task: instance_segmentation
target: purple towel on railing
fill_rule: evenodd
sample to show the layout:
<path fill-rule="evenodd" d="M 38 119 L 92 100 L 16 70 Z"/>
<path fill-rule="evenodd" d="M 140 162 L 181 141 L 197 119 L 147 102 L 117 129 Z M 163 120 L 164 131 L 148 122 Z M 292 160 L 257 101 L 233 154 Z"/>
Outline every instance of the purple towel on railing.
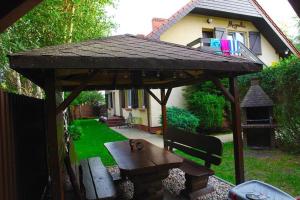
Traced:
<path fill-rule="evenodd" d="M 231 47 L 230 49 L 231 44 L 230 46 L 230 40 L 228 40 L 222 39 L 221 42 L 221 49 L 223 53 L 223 55 L 230 56 L 230 51 Z"/>

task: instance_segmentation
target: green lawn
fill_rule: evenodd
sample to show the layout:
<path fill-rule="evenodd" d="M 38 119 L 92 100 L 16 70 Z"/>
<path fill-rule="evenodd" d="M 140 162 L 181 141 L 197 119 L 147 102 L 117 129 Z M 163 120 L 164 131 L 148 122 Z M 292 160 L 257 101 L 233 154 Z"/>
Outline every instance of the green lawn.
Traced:
<path fill-rule="evenodd" d="M 300 156 L 292 155 L 283 152 L 279 150 L 261 150 L 263 151 L 245 149 L 245 175 L 247 180 L 255 179 L 263 181 L 273 185 L 295 196 L 300 195 Z M 222 178 L 230 182 L 234 183 L 234 164 L 233 147 L 233 143 L 225 143 L 224 146 L 223 160 L 220 166 L 215 166 L 211 167 L 215 170 L 217 176 Z M 202 163 L 202 161 L 191 156 L 183 153 L 177 150 L 176 153 L 193 160 L 199 163 Z"/>
<path fill-rule="evenodd" d="M 76 153 L 79 160 L 90 157 L 100 156 L 102 161 L 105 166 L 115 165 L 115 162 L 106 148 L 105 149 L 104 143 L 108 142 L 117 141 L 127 140 L 127 138 L 109 128 L 106 124 L 100 123 L 95 120 L 79 120 L 80 123 L 75 123 L 82 127 L 82 134 L 80 140 L 74 141 L 75 149 Z"/>

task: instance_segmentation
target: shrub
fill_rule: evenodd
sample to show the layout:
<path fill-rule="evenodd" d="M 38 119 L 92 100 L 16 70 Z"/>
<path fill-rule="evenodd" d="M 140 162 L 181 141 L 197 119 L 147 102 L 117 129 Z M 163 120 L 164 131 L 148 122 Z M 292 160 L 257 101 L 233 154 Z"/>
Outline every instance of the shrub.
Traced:
<path fill-rule="evenodd" d="M 73 121 L 68 127 L 68 131 L 71 137 L 74 141 L 79 140 L 82 134 L 82 128 L 80 124 L 80 121 Z"/>
<path fill-rule="evenodd" d="M 199 124 L 199 119 L 196 117 L 191 113 L 184 109 L 182 109 L 175 107 L 168 107 L 167 110 L 167 118 L 168 126 L 171 126 L 188 131 L 188 132 L 192 132 L 194 133 Z"/>
<path fill-rule="evenodd" d="M 200 122 L 200 127 L 206 129 L 211 129 L 220 128 L 222 127 L 223 119 L 223 114 L 225 106 L 225 101 L 224 97 L 216 95 L 201 91 L 196 91 L 195 93 L 189 94 L 187 99 L 188 109 L 199 118 Z"/>
<path fill-rule="evenodd" d="M 281 126 L 277 129 L 276 133 L 276 137 L 280 145 L 284 150 L 289 151 L 295 153 L 300 153 L 300 142 L 299 144 L 300 138 L 300 119 L 299 117 L 297 118 L 290 118 L 290 120 L 281 122 Z"/>

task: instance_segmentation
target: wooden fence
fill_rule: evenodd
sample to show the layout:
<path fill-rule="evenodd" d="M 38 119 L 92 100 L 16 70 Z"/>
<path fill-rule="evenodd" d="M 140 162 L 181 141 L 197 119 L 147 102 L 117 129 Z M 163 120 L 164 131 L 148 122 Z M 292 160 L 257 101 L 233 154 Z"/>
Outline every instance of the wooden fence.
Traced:
<path fill-rule="evenodd" d="M 43 100 L 7 93 L 0 90 L 0 178 L 0 200 L 13 200 L 17 199 L 23 200 L 32 199 L 30 200 L 40 199 L 42 193 L 47 183 L 48 178 L 46 146 L 44 106 L 44 102 Z"/>
<path fill-rule="evenodd" d="M 70 109 L 70 116 L 72 120 L 78 119 L 82 119 L 87 118 L 85 119 L 92 118 L 98 118 L 101 116 L 107 116 L 107 110 L 106 105 L 96 106 L 94 106 L 89 104 L 85 104 L 83 105 L 71 106 Z"/>

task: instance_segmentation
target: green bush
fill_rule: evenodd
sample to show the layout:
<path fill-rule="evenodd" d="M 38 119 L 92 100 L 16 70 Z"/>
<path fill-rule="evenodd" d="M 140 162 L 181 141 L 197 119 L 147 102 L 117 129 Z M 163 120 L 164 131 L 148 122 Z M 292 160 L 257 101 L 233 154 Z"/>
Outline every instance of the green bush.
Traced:
<path fill-rule="evenodd" d="M 186 97 L 187 103 L 189 111 L 190 111 L 198 117 L 200 121 L 200 127 L 206 129 L 211 129 L 220 128 L 222 127 L 223 119 L 223 115 L 225 107 L 225 101 L 224 97 L 216 95 L 201 91 L 197 91 L 186 95 Z"/>
<path fill-rule="evenodd" d="M 196 117 L 191 113 L 184 109 L 182 109 L 175 107 L 168 107 L 167 110 L 167 118 L 168 126 L 171 126 L 188 131 L 189 132 L 196 132 L 196 128 L 198 127 L 199 123 L 199 119 Z"/>
<path fill-rule="evenodd" d="M 300 152 L 300 114 L 300 59 L 295 56 L 290 56 L 289 58 L 281 60 L 281 61 L 270 67 L 265 68 L 262 72 L 251 75 L 243 76 L 239 78 L 239 84 L 241 92 L 242 98 L 250 86 L 250 81 L 252 77 L 257 77 L 260 79 L 261 85 L 264 90 L 273 100 L 275 104 L 274 111 L 274 117 L 278 124 L 278 128 L 276 132 L 277 140 L 282 147 L 287 150 L 295 152 Z"/>
<path fill-rule="evenodd" d="M 77 121 L 73 121 L 68 127 L 68 131 L 71 137 L 74 141 L 79 140 L 82 134 L 82 128 L 80 124 L 80 122 L 78 119 Z"/>

